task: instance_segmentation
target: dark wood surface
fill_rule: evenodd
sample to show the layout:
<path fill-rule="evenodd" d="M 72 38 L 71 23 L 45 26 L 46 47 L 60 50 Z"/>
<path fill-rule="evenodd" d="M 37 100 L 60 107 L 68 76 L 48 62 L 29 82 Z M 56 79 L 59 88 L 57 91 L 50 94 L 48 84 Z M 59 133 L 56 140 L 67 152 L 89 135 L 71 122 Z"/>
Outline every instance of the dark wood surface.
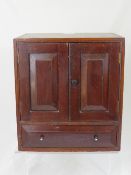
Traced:
<path fill-rule="evenodd" d="M 59 88 L 58 81 L 58 62 L 57 53 L 45 54 L 35 54 L 35 53 L 30 55 L 30 77 L 31 95 L 31 108 L 32 110 L 36 110 L 57 111 L 58 109 L 58 86 Z"/>
<path fill-rule="evenodd" d="M 66 44 L 53 44 L 51 43 L 47 44 L 35 43 L 31 43 L 25 44 L 21 43 L 18 47 L 19 47 L 19 69 L 20 73 L 19 77 L 20 79 L 20 83 L 21 91 L 20 89 L 21 113 L 21 120 L 42 121 L 59 121 L 68 119 L 68 49 Z"/>
<path fill-rule="evenodd" d="M 98 42 L 101 41 L 107 42 L 112 41 L 120 41 L 123 37 L 119 35 L 111 33 L 77 33 L 71 34 L 65 33 L 34 33 L 30 34 L 25 34 L 16 38 L 15 40 L 25 42 L 79 42 L 96 41 Z"/>
<path fill-rule="evenodd" d="M 115 34 L 27 34 L 14 39 L 15 76 L 16 92 L 16 112 L 17 118 L 18 144 L 19 150 L 32 151 L 105 151 L 120 150 L 121 136 L 122 113 L 123 93 L 124 71 L 124 38 Z M 99 140 L 97 143 L 93 140 L 94 136 L 98 136 Z M 41 135 L 45 138 L 46 142 L 40 142 Z"/>
<path fill-rule="evenodd" d="M 69 148 L 76 147 L 74 148 L 93 147 L 115 147 L 117 144 L 117 127 L 111 126 L 79 126 L 78 124 L 77 128 L 74 126 L 63 126 L 55 125 L 57 126 L 43 125 L 22 125 L 22 147 L 28 148 L 31 147 L 41 147 L 46 148 L 46 147 L 51 148 L 55 147 L 56 148 L 66 147 Z"/>
<path fill-rule="evenodd" d="M 119 61 L 120 43 L 92 43 L 82 44 L 79 43 L 75 44 L 71 44 L 70 48 L 71 62 L 71 79 L 74 79 L 81 83 L 77 85 L 71 87 L 71 116 L 73 120 L 83 120 L 83 121 L 91 119 L 92 120 L 117 120 L 118 116 L 118 110 L 119 93 L 120 81 L 119 65 L 120 67 Z"/>
<path fill-rule="evenodd" d="M 123 37 L 117 34 L 111 33 L 28 33 L 26 34 L 25 34 L 21 36 L 17 37 L 20 38 L 25 38 L 29 39 L 34 38 L 39 38 L 41 39 L 44 38 L 42 39 L 47 38 L 80 38 L 78 39 L 85 38 L 96 38 L 94 39 L 99 38 L 119 38 Z"/>

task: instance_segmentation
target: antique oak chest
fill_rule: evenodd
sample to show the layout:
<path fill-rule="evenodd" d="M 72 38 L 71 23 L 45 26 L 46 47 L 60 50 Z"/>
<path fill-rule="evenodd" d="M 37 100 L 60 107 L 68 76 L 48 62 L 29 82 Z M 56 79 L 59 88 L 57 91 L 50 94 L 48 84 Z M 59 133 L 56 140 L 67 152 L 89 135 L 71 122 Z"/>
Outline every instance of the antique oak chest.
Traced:
<path fill-rule="evenodd" d="M 120 150 L 122 114 L 123 89 L 124 71 L 124 38 L 115 34 L 98 34 L 96 33 L 92 34 L 85 33 L 81 34 L 26 34 L 20 37 L 14 39 L 15 71 L 16 97 L 16 110 L 17 120 L 18 142 L 18 149 L 22 151 L 112 151 L 116 151 Z"/>

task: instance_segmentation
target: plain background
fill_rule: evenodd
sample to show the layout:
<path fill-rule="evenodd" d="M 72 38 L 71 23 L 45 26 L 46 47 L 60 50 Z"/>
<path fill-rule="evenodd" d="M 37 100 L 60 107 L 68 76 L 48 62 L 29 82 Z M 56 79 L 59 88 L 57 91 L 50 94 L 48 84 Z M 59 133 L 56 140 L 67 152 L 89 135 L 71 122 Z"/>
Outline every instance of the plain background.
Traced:
<path fill-rule="evenodd" d="M 0 175 L 44 175 L 42 174 L 50 175 L 65 175 L 69 174 L 76 175 L 83 175 L 87 174 L 92 175 L 131 175 L 131 118 L 130 114 L 131 104 L 131 7 L 130 0 L 0 0 Z M 126 39 L 125 73 L 124 99 L 122 137 L 122 147 L 120 152 L 90 153 L 21 153 L 17 151 L 15 107 L 14 69 L 13 52 L 13 38 L 25 33 L 33 33 L 36 32 L 58 32 L 63 33 L 98 32 L 111 32 L 123 35 Z"/>

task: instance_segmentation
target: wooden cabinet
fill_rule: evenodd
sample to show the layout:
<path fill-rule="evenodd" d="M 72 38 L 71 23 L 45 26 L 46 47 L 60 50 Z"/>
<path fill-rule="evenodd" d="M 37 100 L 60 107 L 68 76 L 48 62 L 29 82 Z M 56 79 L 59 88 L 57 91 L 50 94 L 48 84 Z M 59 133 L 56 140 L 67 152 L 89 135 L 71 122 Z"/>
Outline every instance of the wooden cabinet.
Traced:
<path fill-rule="evenodd" d="M 15 69 L 16 91 L 16 107 L 18 135 L 18 142 L 19 150 L 28 151 L 97 151 L 120 150 L 121 127 L 122 115 L 123 84 L 124 74 L 124 38 L 115 34 L 27 34 L 14 39 Z"/>

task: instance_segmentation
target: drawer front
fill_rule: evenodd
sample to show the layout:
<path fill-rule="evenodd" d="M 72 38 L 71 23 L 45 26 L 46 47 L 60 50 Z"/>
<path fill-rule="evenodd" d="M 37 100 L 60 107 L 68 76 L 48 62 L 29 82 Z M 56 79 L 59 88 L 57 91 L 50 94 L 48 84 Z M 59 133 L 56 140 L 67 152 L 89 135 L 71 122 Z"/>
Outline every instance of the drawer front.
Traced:
<path fill-rule="evenodd" d="M 100 148 L 109 147 L 115 147 L 117 143 L 117 128 L 114 126 L 55 126 L 35 125 L 23 125 L 22 128 L 22 147 L 43 148 L 85 148 L 102 147 Z"/>

